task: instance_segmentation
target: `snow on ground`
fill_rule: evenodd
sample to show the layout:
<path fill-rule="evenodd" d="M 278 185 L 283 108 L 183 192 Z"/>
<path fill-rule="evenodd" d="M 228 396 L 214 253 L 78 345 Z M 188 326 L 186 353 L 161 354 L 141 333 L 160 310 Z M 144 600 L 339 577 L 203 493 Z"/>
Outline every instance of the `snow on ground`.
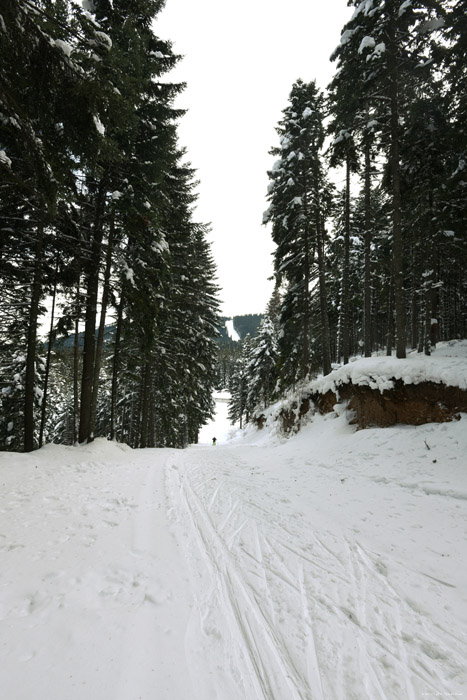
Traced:
<path fill-rule="evenodd" d="M 461 697 L 467 695 L 467 414 L 453 423 L 356 431 L 346 423 L 345 413 L 316 417 L 298 435 L 285 442 L 264 431 L 214 447 L 200 445 L 183 450 L 135 450 L 98 440 L 90 446 L 77 448 L 49 446 L 31 455 L 0 453 L 0 697 L 10 700 L 285 700 L 417 700 L 424 697 Z"/>
<path fill-rule="evenodd" d="M 401 379 L 406 384 L 417 384 L 421 382 L 431 381 L 467 390 L 467 340 L 440 342 L 431 355 L 427 356 L 414 350 L 408 353 L 406 359 L 402 362 L 394 356 L 384 356 L 365 358 L 353 358 L 349 364 L 340 367 L 326 376 L 312 381 L 310 385 L 310 390 L 325 393 L 329 390 L 334 391 L 341 385 L 350 381 L 354 384 L 364 384 L 382 391 L 393 388 L 395 380 Z"/>

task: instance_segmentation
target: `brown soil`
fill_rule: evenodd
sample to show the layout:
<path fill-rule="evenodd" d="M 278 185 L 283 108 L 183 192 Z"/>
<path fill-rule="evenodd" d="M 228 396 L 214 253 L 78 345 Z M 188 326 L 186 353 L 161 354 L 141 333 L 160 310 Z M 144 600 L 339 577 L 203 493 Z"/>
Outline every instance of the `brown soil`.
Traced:
<path fill-rule="evenodd" d="M 321 413 L 329 413 L 335 404 L 344 400 L 349 401 L 348 408 L 354 412 L 354 417 L 351 422 L 362 428 L 373 426 L 387 427 L 398 423 L 416 425 L 433 422 L 445 422 L 460 418 L 459 412 L 467 412 L 467 391 L 458 388 L 430 382 L 405 385 L 401 380 L 397 380 L 393 389 L 381 392 L 366 386 L 347 384 L 339 388 L 339 399 L 332 391 L 322 395 L 314 395 L 312 398 Z"/>

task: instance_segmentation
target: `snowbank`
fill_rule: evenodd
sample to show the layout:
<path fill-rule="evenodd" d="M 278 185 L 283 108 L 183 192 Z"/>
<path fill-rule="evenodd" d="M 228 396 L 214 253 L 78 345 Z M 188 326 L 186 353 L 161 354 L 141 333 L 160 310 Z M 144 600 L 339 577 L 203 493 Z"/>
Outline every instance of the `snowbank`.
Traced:
<path fill-rule="evenodd" d="M 393 388 L 396 380 L 401 380 L 406 384 L 417 384 L 423 382 L 433 382 L 461 388 L 467 391 L 467 339 L 440 343 L 429 357 L 415 351 L 408 353 L 407 358 L 402 361 L 393 356 L 389 357 L 354 358 L 350 363 L 332 371 L 329 375 L 317 379 L 309 383 L 309 393 L 319 393 L 323 394 L 329 391 L 336 393 L 341 385 L 351 382 L 355 385 L 365 385 L 381 391 Z"/>
<path fill-rule="evenodd" d="M 459 396 L 459 392 L 467 392 L 467 340 L 456 340 L 439 344 L 430 357 L 411 351 L 405 360 L 400 360 L 393 356 L 374 356 L 370 358 L 352 358 L 349 364 L 335 368 L 331 373 L 308 382 L 302 382 L 267 409 L 258 411 L 254 419 L 257 426 L 264 427 L 278 439 L 296 431 L 313 417 L 315 408 L 311 398 L 318 400 L 319 409 L 324 412 L 335 410 L 338 414 L 346 409 L 350 399 L 350 409 L 357 411 L 357 418 L 349 413 L 349 419 L 355 418 L 360 426 L 375 425 L 385 426 L 400 423 L 418 424 L 449 420 L 460 410 L 465 412 L 466 395 Z M 424 386 L 417 397 L 415 392 L 406 391 L 407 396 L 402 396 L 400 391 L 401 385 L 408 387 Z M 458 391 L 453 393 L 451 407 L 448 387 Z M 365 416 L 364 405 L 370 403 L 370 398 L 372 405 Z M 389 404 L 391 392 L 394 405 Z M 343 400 L 344 405 L 339 406 L 335 403 Z M 256 425 L 248 430 L 256 431 Z M 396 410 L 398 401 L 400 410 Z"/>

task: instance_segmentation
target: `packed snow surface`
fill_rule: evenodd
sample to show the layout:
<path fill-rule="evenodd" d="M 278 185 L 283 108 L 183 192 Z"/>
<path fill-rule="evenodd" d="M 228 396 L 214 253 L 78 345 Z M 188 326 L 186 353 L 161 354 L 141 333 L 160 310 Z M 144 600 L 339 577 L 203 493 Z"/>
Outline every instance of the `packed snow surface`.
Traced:
<path fill-rule="evenodd" d="M 467 414 L 453 423 L 356 431 L 347 424 L 345 413 L 317 417 L 288 441 L 252 429 L 224 444 L 191 447 L 185 450 L 157 449 L 136 450 L 99 440 L 86 447 L 48 446 L 32 454 L 0 454 L 0 697 L 10 700 L 293 700 L 417 700 L 424 697 L 463 697 L 467 692 Z"/>

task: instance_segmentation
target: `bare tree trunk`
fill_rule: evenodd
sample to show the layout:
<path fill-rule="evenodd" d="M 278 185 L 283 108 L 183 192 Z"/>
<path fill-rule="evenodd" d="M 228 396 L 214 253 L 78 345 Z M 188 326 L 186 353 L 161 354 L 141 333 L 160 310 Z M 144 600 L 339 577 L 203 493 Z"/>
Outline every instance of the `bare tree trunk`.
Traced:
<path fill-rule="evenodd" d="M 428 193 L 429 217 L 429 222 L 428 229 L 429 235 L 428 239 L 427 254 L 425 259 L 427 268 L 424 279 L 425 289 L 425 335 L 424 352 L 427 356 L 431 355 L 432 345 L 432 323 L 434 312 L 433 306 L 434 306 L 435 263 L 434 234 L 433 225 L 434 211 L 434 199 L 432 187 L 431 186 Z"/>
<path fill-rule="evenodd" d="M 115 332 L 114 349 L 112 372 L 111 401 L 110 430 L 110 438 L 112 441 L 115 437 L 116 409 L 117 407 L 118 377 L 120 354 L 120 347 L 122 327 L 125 286 L 123 283 L 122 287 L 120 301 L 118 307 L 116 328 Z"/>
<path fill-rule="evenodd" d="M 57 254 L 54 276 L 54 282 L 52 296 L 51 319 L 48 337 L 48 346 L 46 360 L 46 364 L 41 411 L 41 419 L 39 437 L 39 448 L 42 447 L 46 416 L 48 385 L 50 370 L 52 348 L 55 341 L 54 323 L 54 319 L 56 299 L 57 282 L 59 259 Z"/>
<path fill-rule="evenodd" d="M 80 279 L 78 275 L 76 309 L 75 322 L 75 327 L 73 351 L 73 444 L 77 444 L 79 435 L 79 327 L 80 305 L 79 301 L 80 289 Z"/>
<path fill-rule="evenodd" d="M 95 354 L 93 381 L 91 403 L 91 410 L 90 429 L 92 436 L 95 431 L 97 404 L 99 385 L 99 378 L 101 365 L 104 340 L 105 322 L 110 292 L 110 279 L 114 237 L 114 212 L 112 211 L 105 263 L 105 267 L 100 319 Z"/>
<path fill-rule="evenodd" d="M 142 392 L 142 405 L 141 418 L 140 441 L 141 448 L 146 448 L 148 445 L 148 427 L 150 386 L 151 373 L 150 361 L 146 360 L 144 368 Z"/>
<path fill-rule="evenodd" d="M 148 435 L 147 446 L 151 448 L 155 448 L 155 412 L 154 407 L 155 403 L 154 396 L 154 389 L 153 382 L 151 377 L 149 392 L 149 404 L 148 427 Z M 186 425 L 186 415 L 185 417 L 185 427 Z"/>
<path fill-rule="evenodd" d="M 32 290 L 29 314 L 29 319 L 27 337 L 27 350 L 25 380 L 24 421 L 24 452 L 31 452 L 34 448 L 34 415 L 35 383 L 35 371 L 37 328 L 40 297 L 41 296 L 42 274 L 41 266 L 44 237 L 43 227 L 40 223 L 37 233 L 34 258 L 34 266 Z"/>
<path fill-rule="evenodd" d="M 392 356 L 393 340 L 393 277 L 390 273 L 389 278 L 388 294 L 387 305 L 387 320 L 386 343 L 386 356 Z"/>
<path fill-rule="evenodd" d="M 95 211 L 95 215 L 90 256 L 87 267 L 87 288 L 83 356 L 81 390 L 79 438 L 79 443 L 84 443 L 93 439 L 91 427 L 91 409 L 96 340 L 95 335 L 97 311 L 97 303 L 99 283 L 99 273 L 101 258 L 102 222 L 106 189 L 103 177 L 99 183 Z"/>
<path fill-rule="evenodd" d="M 317 238 L 318 267 L 319 279 L 319 293 L 320 299 L 321 321 L 323 373 L 325 375 L 329 374 L 331 370 L 330 339 L 329 321 L 327 305 L 327 299 L 325 275 L 324 237 L 324 223 L 321 223 L 319 216 L 316 230 Z"/>
<path fill-rule="evenodd" d="M 439 261 L 438 250 L 435 245 L 433 248 L 433 266 L 434 270 L 433 285 L 431 299 L 431 317 L 430 335 L 432 348 L 435 348 L 438 341 L 439 325 L 438 312 L 439 314 L 439 286 L 437 283 L 439 280 Z"/>
<path fill-rule="evenodd" d="M 305 179 L 304 210 L 304 215 L 305 219 L 304 226 L 304 252 L 305 256 L 304 267 L 304 282 L 303 305 L 303 338 L 301 370 L 301 374 L 303 379 L 307 377 L 309 370 L 310 340 L 310 307 L 309 298 L 310 276 L 311 259 L 310 252 L 309 220 L 308 207 L 308 195 Z"/>
<path fill-rule="evenodd" d="M 343 265 L 342 288 L 341 312 L 342 316 L 342 338 L 343 364 L 349 363 L 349 279 L 350 257 L 350 160 L 349 153 L 347 153 L 346 162 L 346 181 L 344 207 L 344 254 Z"/>
<path fill-rule="evenodd" d="M 371 188 L 371 171 L 370 148 L 369 144 L 365 144 L 365 174 L 364 191 L 365 213 L 365 228 L 364 251 L 364 353 L 365 357 L 370 357 L 372 349 L 371 292 Z"/>
<path fill-rule="evenodd" d="M 396 341 L 396 356 L 401 359 L 406 358 L 406 320 L 403 271 L 403 248 L 401 208 L 400 169 L 399 140 L 399 106 L 396 34 L 396 19 L 392 16 L 389 26 L 389 50 L 390 86 L 389 90 L 390 104 L 390 127 L 391 143 L 390 164 L 392 184 L 392 202 L 393 236 L 392 248 L 393 252 L 394 298 Z"/>

